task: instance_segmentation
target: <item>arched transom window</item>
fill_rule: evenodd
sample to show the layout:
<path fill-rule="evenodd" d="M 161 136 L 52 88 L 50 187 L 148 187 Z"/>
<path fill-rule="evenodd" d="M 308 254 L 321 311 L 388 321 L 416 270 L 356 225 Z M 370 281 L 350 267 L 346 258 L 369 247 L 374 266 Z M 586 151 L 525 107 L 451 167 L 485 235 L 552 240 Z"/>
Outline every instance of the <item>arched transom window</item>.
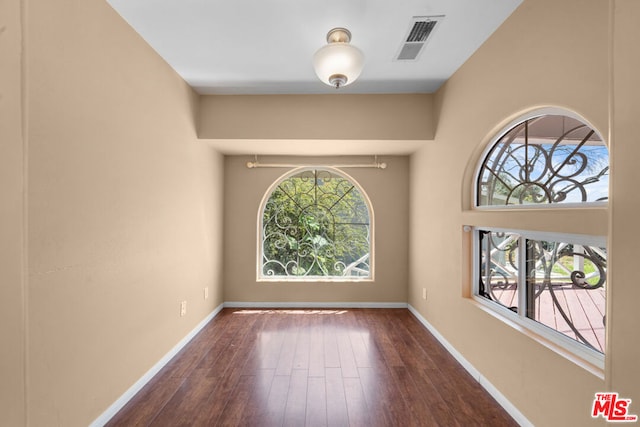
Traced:
<path fill-rule="evenodd" d="M 258 279 L 291 280 L 359 280 L 372 278 L 371 264 L 371 216 L 369 202 L 363 191 L 353 180 L 337 170 L 329 168 L 304 168 L 292 172 L 273 185 L 261 208 L 259 262 Z"/>
<path fill-rule="evenodd" d="M 477 183 L 477 206 L 572 203 L 586 203 L 608 200 L 608 150 L 598 133 L 586 124 L 574 118 L 563 115 L 542 115 L 524 121 L 511 128 L 493 145 L 482 164 Z"/>

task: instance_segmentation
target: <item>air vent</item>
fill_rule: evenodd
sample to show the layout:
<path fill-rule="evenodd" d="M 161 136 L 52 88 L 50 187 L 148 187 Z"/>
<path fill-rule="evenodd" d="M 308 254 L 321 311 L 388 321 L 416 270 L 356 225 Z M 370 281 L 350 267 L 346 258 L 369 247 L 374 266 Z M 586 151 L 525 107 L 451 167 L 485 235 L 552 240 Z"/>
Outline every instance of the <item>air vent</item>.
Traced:
<path fill-rule="evenodd" d="M 423 49 L 437 25 L 444 17 L 442 14 L 437 16 L 427 16 L 413 17 L 408 32 L 396 58 L 396 60 L 405 61 L 415 61 Z"/>

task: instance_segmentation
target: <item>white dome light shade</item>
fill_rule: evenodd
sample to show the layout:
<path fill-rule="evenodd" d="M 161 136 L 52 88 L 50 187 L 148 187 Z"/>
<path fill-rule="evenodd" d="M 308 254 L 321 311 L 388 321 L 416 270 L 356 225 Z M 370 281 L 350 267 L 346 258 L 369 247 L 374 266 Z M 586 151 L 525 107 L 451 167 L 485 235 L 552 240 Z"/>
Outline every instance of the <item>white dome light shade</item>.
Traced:
<path fill-rule="evenodd" d="M 340 29 L 335 29 L 330 31 L 327 37 L 329 43 L 318 50 L 315 54 L 313 60 L 314 69 L 319 79 L 328 85 L 338 88 L 349 84 L 356 80 L 360 74 L 362 70 L 364 62 L 364 55 L 359 49 L 349 44 L 350 34 L 348 30 Z M 341 32 L 339 41 L 335 41 L 337 32 Z M 343 37 L 346 33 L 347 37 Z"/>

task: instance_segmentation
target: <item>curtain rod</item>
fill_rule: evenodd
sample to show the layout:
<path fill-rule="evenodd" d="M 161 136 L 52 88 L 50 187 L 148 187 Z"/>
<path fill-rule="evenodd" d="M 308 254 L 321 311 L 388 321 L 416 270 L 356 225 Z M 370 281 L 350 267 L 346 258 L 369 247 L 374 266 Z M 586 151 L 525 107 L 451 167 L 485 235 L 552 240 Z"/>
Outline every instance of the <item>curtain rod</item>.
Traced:
<path fill-rule="evenodd" d="M 274 163 L 260 163 L 257 156 L 255 156 L 255 160 L 246 163 L 246 167 L 250 169 L 257 168 L 287 168 L 310 167 L 319 166 L 316 164 L 296 164 Z M 379 162 L 376 155 L 373 163 L 363 164 L 340 164 L 326 165 L 328 166 L 338 168 L 367 168 L 386 169 L 388 165 L 384 162 Z"/>

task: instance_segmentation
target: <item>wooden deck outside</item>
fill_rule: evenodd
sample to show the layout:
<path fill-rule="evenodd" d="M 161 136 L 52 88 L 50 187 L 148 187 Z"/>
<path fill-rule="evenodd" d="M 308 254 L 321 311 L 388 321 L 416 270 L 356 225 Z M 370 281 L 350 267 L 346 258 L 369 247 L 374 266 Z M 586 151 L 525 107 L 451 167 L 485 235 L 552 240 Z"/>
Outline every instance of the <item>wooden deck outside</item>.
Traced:
<path fill-rule="evenodd" d="M 604 353 L 605 349 L 605 327 L 603 319 L 606 305 L 605 287 L 589 290 L 576 287 L 571 284 L 554 285 L 553 290 L 560 306 L 578 331 L 593 347 Z M 576 336 L 553 301 L 551 293 L 547 288 L 536 299 L 535 321 L 536 320 L 574 339 Z M 508 307 L 517 305 L 517 292 L 515 284 L 504 287 L 494 286 L 492 294 L 500 303 Z"/>

